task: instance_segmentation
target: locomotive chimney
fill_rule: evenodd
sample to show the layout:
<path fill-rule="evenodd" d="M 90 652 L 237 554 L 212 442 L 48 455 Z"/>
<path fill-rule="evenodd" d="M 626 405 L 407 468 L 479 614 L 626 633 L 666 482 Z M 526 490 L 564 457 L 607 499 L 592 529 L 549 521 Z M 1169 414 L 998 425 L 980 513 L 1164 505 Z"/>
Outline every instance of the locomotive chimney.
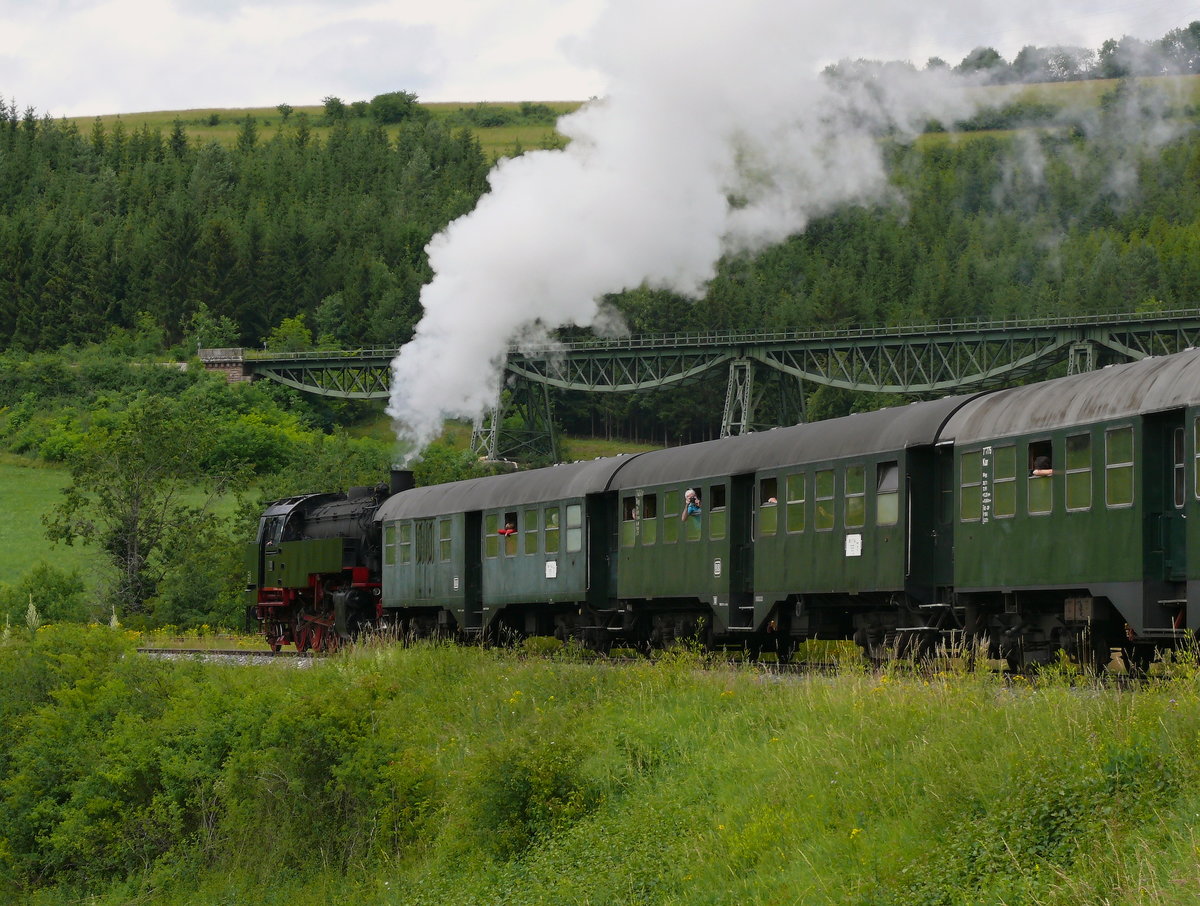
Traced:
<path fill-rule="evenodd" d="M 410 470 L 393 466 L 390 473 L 390 490 L 393 495 L 413 488 L 415 485 L 414 473 Z"/>

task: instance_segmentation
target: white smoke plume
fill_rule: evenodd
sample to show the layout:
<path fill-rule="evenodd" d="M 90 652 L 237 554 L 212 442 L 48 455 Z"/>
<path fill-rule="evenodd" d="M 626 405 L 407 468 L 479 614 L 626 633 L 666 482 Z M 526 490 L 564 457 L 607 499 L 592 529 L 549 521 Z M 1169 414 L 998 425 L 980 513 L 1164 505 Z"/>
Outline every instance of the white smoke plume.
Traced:
<path fill-rule="evenodd" d="M 391 413 L 403 441 L 419 450 L 439 433 L 445 417 L 475 417 L 496 403 L 507 347 L 556 326 L 592 324 L 603 295 L 642 285 L 701 295 L 723 253 L 762 248 L 803 230 L 810 220 L 843 205 L 875 202 L 889 194 L 879 135 L 915 135 L 932 117 L 948 123 L 972 113 L 969 87 L 944 69 L 917 72 L 912 66 L 849 67 L 852 76 L 834 81 L 818 75 L 833 46 L 845 46 L 843 31 L 852 28 L 864 35 L 862 55 L 878 54 L 866 36 L 884 29 L 891 39 L 927 34 L 944 18 L 979 14 L 948 0 L 898 6 L 857 0 L 838 3 L 750 0 L 733 4 L 723 0 L 611 0 L 593 30 L 575 49 L 607 76 L 607 93 L 558 123 L 571 142 L 564 150 L 538 151 L 500 163 L 490 175 L 490 189 L 472 212 L 453 223 L 427 247 L 435 277 L 421 294 L 425 312 L 414 337 L 393 363 Z"/>

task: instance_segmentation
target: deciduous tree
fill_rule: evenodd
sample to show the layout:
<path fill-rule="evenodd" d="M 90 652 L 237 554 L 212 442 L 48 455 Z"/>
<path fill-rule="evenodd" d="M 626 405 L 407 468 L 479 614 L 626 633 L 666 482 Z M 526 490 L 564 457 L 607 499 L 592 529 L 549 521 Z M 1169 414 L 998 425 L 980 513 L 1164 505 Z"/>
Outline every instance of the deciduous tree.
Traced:
<path fill-rule="evenodd" d="M 119 615 L 142 615 L 162 580 L 167 562 L 214 519 L 213 505 L 222 494 L 242 484 L 240 468 L 225 463 L 219 474 L 206 456 L 216 429 L 206 415 L 161 396 L 140 396 L 123 412 L 111 413 L 93 425 L 69 462 L 71 482 L 63 491 L 64 498 L 44 519 L 50 540 L 71 544 L 77 541 L 97 544 L 114 571 L 109 595 Z"/>

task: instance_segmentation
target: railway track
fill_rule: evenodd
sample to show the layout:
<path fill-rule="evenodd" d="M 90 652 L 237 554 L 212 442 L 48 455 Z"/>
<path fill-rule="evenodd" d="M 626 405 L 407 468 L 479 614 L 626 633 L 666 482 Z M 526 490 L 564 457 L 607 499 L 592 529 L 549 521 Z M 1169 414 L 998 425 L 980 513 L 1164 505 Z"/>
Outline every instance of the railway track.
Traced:
<path fill-rule="evenodd" d="M 306 667 L 328 659 L 328 655 L 311 651 L 302 653 L 285 649 L 279 651 L 238 649 L 138 647 L 137 652 L 156 659 L 171 660 L 191 659 L 214 663 L 230 663 L 242 665 L 280 661 L 296 667 Z M 834 673 L 840 668 L 835 662 L 797 661 L 785 663 L 712 658 L 711 666 L 721 666 L 772 674 Z M 599 656 L 586 662 L 602 666 L 622 666 L 648 662 L 649 658 L 634 656 L 619 655 L 609 657 Z M 552 655 L 526 655 L 524 657 L 552 657 Z"/>
<path fill-rule="evenodd" d="M 195 648 L 173 648 L 139 647 L 136 651 L 147 656 L 159 659 L 170 660 L 192 659 L 215 663 L 229 663 L 245 665 L 278 661 L 291 664 L 296 667 L 308 667 L 320 659 L 302 654 L 294 650 L 281 650 L 277 652 L 266 650 Z"/>
<path fill-rule="evenodd" d="M 150 657 L 166 660 L 194 660 L 210 663 L 223 663 L 245 666 L 264 663 L 279 663 L 302 669 L 329 660 L 329 655 L 312 651 L 305 652 L 283 649 L 279 651 L 238 649 L 141 647 L 136 651 Z M 774 661 L 755 661 L 733 658 L 711 657 L 705 669 L 732 669 L 782 677 L 802 675 L 833 676 L 846 669 L 847 664 L 826 660 L 794 660 L 782 663 Z M 599 656 L 581 662 L 597 666 L 614 668 L 649 662 L 652 658 L 622 654 L 614 656 Z M 1091 678 L 1119 688 L 1136 687 L 1140 680 L 1121 673 L 1107 672 Z M 906 667 L 916 674 L 939 669 L 936 664 L 916 664 L 909 662 Z M 987 672 L 1008 673 L 999 662 L 976 667 Z M 553 659 L 553 654 L 525 654 L 521 657 Z M 881 672 L 887 669 L 884 665 L 876 665 L 871 671 Z"/>

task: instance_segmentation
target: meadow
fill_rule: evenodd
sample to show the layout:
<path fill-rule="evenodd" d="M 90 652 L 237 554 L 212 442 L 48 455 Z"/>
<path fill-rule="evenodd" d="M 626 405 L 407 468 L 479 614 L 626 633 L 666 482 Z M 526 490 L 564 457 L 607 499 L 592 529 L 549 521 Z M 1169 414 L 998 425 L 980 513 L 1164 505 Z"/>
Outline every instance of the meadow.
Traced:
<path fill-rule="evenodd" d="M 0 500 L 5 501 L 6 517 L 0 523 L 0 583 L 14 584 L 34 563 L 45 562 L 67 572 L 77 570 L 86 578 L 93 575 L 97 552 L 85 546 L 52 545 L 46 538 L 42 518 L 59 500 L 61 490 L 70 482 L 66 470 L 22 457 L 3 455 L 0 459 Z"/>
<path fill-rule="evenodd" d="M 1155 682 L 1133 690 L 1098 684 L 1063 665 L 1030 680 L 990 673 L 964 674 L 949 663 L 918 672 L 903 664 L 879 673 L 848 663 L 835 675 L 790 677 L 711 663 L 686 648 L 632 665 L 600 666 L 563 647 L 495 650 L 434 645 L 364 646 L 302 670 L 153 661 L 130 653 L 138 638 L 109 628 L 47 627 L 0 648 L 0 871 L 13 902 L 51 903 L 279 904 L 864 904 L 1191 904 L 1200 885 L 1200 765 L 1195 756 L 1200 707 L 1195 660 L 1175 664 Z"/>
<path fill-rule="evenodd" d="M 282 130 L 295 129 L 295 115 L 306 113 L 313 136 L 323 138 L 332 130 L 321 104 L 295 106 L 286 119 L 275 107 L 215 108 L 124 113 L 65 118 L 87 135 L 98 120 L 109 130 L 119 121 L 128 132 L 146 127 L 169 135 L 177 118 L 191 141 L 201 144 L 214 141 L 227 146 L 235 143 L 247 116 L 254 118 L 260 142 L 269 140 Z M 1117 79 L 1098 79 L 1085 81 L 990 87 L 978 89 L 989 101 L 998 104 L 1031 104 L 1067 108 L 1094 107 L 1118 85 Z M 562 147 L 567 140 L 550 125 L 471 126 L 488 158 L 493 160 L 524 150 Z M 452 124 L 463 120 L 466 113 L 479 108 L 516 112 L 522 105 L 517 102 L 500 102 L 483 105 L 458 102 L 421 103 L 435 119 Z M 1200 76 L 1145 78 L 1142 83 L 1173 85 L 1177 102 L 1186 105 L 1200 105 Z M 583 101 L 540 102 L 561 116 L 582 107 Z M 383 127 L 393 138 L 400 127 L 391 125 Z M 999 134 L 1010 130 L 982 130 L 989 134 Z"/>
<path fill-rule="evenodd" d="M 15 585 L 32 566 L 42 562 L 65 572 L 77 571 L 88 589 L 95 589 L 102 580 L 102 574 L 109 568 L 94 545 L 79 543 L 71 545 L 55 544 L 48 540 L 42 519 L 60 500 L 61 492 L 70 482 L 69 473 L 63 466 L 9 454 L 0 454 L 0 499 L 6 502 L 7 516 L 0 524 L 0 583 Z M 237 509 L 237 500 L 228 496 L 217 503 L 214 511 L 227 517 Z M 197 491 L 189 502 L 199 505 L 205 495 Z"/>
<path fill-rule="evenodd" d="M 282 130 L 295 130 L 296 115 L 302 112 L 308 116 L 312 135 L 323 140 L 332 131 L 321 105 L 295 106 L 286 120 L 276 107 L 235 108 L 214 108 L 110 114 L 68 118 L 87 136 L 97 120 L 109 130 L 119 121 L 129 133 L 145 127 L 169 135 L 177 118 L 191 142 L 201 144 L 213 142 L 228 146 L 234 144 L 246 118 L 252 117 L 257 127 L 259 141 L 268 141 Z M 530 150 L 561 146 L 564 140 L 550 125 L 505 125 L 489 127 L 471 127 L 488 159 L 511 155 L 518 149 Z M 452 123 L 478 105 L 447 102 L 421 104 L 436 119 Z M 579 108 L 583 102 L 576 101 L 545 102 L 555 113 L 564 114 Z M 510 111 L 519 109 L 519 103 L 491 103 L 486 107 Z M 383 128 L 393 139 L 399 129 L 399 125 L 390 125 Z"/>

